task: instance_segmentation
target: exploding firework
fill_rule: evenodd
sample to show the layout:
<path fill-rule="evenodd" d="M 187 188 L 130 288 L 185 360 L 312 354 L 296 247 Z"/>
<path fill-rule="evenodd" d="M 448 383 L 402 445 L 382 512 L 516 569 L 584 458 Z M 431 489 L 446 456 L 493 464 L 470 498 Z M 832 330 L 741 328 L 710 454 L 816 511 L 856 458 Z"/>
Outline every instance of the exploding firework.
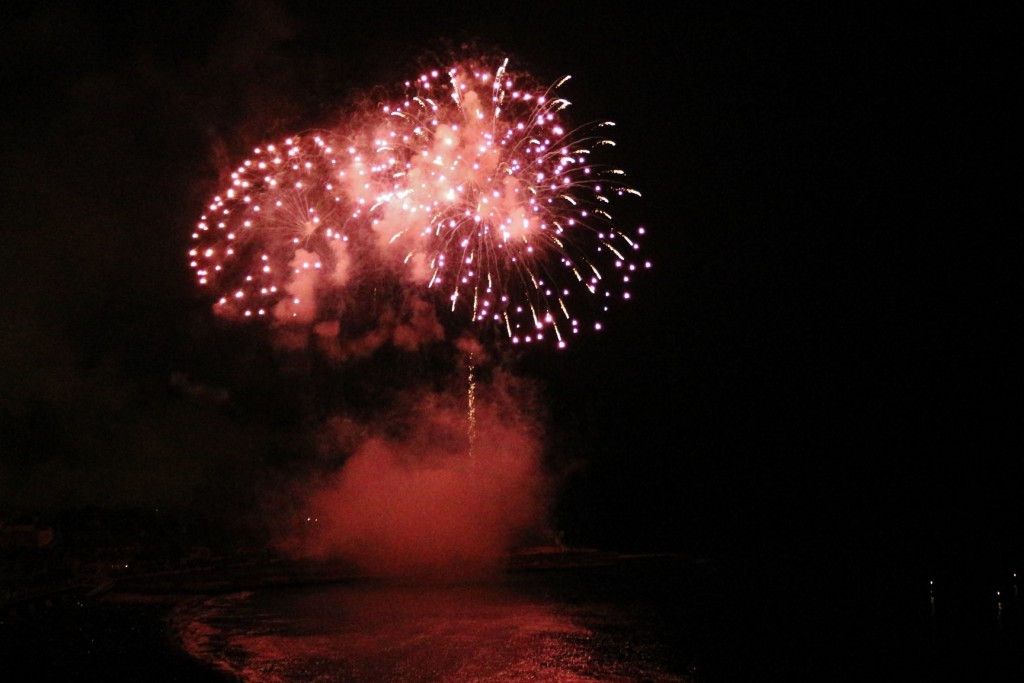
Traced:
<path fill-rule="evenodd" d="M 567 338 L 589 327 L 600 328 L 600 318 L 616 300 L 629 299 L 630 280 L 637 269 L 651 265 L 636 259 L 643 228 L 628 233 L 615 224 L 610 209 L 617 198 L 640 193 L 626 184 L 623 172 L 598 158 L 613 142 L 606 134 L 613 124 L 606 121 L 572 129 L 564 117 L 570 102 L 556 93 L 568 77 L 542 88 L 529 75 L 510 72 L 507 60 L 468 59 L 444 69 L 431 70 L 404 84 L 404 96 L 377 104 L 375 113 L 353 118 L 333 132 L 299 135 L 257 149 L 232 175 L 229 187 L 213 198 L 194 231 L 190 262 L 200 284 L 215 293 L 215 312 L 228 317 L 271 317 L 274 321 L 307 324 L 338 316 L 342 312 L 316 306 L 323 290 L 361 292 L 359 260 L 388 265 L 414 291 L 432 294 L 454 323 L 497 332 L 515 344 L 548 341 L 565 346 Z"/>
<path fill-rule="evenodd" d="M 212 199 L 193 232 L 189 256 L 199 284 L 216 293 L 215 312 L 226 317 L 260 317 L 272 315 L 277 319 L 307 322 L 318 281 L 342 283 L 347 269 L 346 201 L 340 189 L 344 165 L 325 133 L 292 136 L 279 143 L 259 147 L 231 175 L 230 185 Z"/>
<path fill-rule="evenodd" d="M 623 171 L 594 161 L 601 147 L 615 145 L 605 134 L 611 121 L 571 130 L 561 117 L 570 102 L 555 93 L 568 77 L 549 87 L 538 89 L 528 75 L 509 72 L 506 59 L 493 68 L 476 59 L 426 73 L 407 83 L 405 99 L 382 107 L 384 118 L 373 131 L 369 181 L 357 188 L 359 202 L 372 201 L 372 226 L 385 242 L 401 250 L 415 280 L 434 290 L 453 313 L 461 313 L 479 325 L 500 328 L 513 343 L 539 341 L 552 336 L 560 347 L 584 324 L 578 316 L 583 310 L 603 312 L 615 298 L 629 298 L 629 280 L 639 266 L 635 259 L 641 227 L 632 237 L 616 227 L 608 210 L 614 198 L 640 193 L 625 184 Z"/>

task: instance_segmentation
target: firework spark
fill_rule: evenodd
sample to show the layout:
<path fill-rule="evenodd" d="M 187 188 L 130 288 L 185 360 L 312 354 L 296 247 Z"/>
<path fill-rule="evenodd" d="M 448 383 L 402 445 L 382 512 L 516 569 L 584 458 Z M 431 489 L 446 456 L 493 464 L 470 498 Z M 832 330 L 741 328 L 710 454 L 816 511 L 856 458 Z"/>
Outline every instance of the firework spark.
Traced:
<path fill-rule="evenodd" d="M 200 284 L 221 292 L 215 310 L 227 316 L 261 316 L 272 312 L 275 320 L 305 323 L 339 311 L 318 311 L 314 300 L 323 287 L 342 288 L 349 273 L 350 240 L 372 244 L 380 260 L 395 264 L 410 286 L 433 294 L 454 317 L 476 328 L 495 330 L 515 344 L 553 340 L 558 346 L 589 325 L 600 329 L 600 318 L 614 301 L 629 298 L 630 280 L 637 269 L 651 266 L 636 259 L 642 227 L 630 234 L 616 226 L 610 208 L 619 197 L 640 194 L 624 182 L 624 172 L 598 159 L 614 142 L 606 136 L 611 121 L 572 129 L 564 118 L 570 102 L 556 93 L 568 77 L 542 88 L 528 75 L 510 72 L 507 60 L 469 59 L 444 69 L 431 70 L 404 84 L 404 97 L 378 104 L 376 112 L 329 135 L 293 136 L 280 145 L 261 148 L 233 174 L 230 188 L 214 198 L 197 227 L 190 258 Z"/>
<path fill-rule="evenodd" d="M 402 249 L 415 277 L 440 293 L 453 312 L 462 311 L 477 323 L 501 327 L 513 343 L 541 340 L 550 333 L 564 347 L 566 335 L 578 333 L 582 321 L 573 313 L 595 297 L 604 311 L 613 297 L 629 298 L 629 276 L 638 268 L 633 255 L 640 245 L 615 226 L 608 208 L 613 198 L 638 193 L 623 182 L 623 171 L 593 161 L 600 147 L 615 145 L 604 133 L 611 121 L 569 130 L 560 113 L 571 104 L 554 93 L 567 77 L 547 89 L 534 87 L 529 76 L 510 73 L 505 59 L 494 69 L 473 60 L 442 70 L 433 70 L 406 84 L 407 94 L 402 101 L 382 107 L 385 118 L 374 132 L 374 228 Z"/>
<path fill-rule="evenodd" d="M 290 136 L 281 143 L 258 148 L 231 175 L 230 185 L 213 198 L 195 228 L 189 256 L 199 284 L 213 289 L 218 295 L 214 311 L 226 317 L 260 317 L 272 314 L 279 319 L 310 322 L 316 277 L 343 283 L 347 265 L 346 205 L 340 186 L 343 163 L 329 142 L 328 133 Z"/>

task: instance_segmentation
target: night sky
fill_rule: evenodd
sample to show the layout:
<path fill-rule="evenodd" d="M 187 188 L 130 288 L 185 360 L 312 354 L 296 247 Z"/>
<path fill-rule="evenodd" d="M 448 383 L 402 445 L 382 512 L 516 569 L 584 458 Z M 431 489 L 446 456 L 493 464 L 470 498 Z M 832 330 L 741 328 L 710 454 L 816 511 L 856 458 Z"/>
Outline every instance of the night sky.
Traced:
<path fill-rule="evenodd" d="M 609 315 L 603 332 L 578 338 L 564 351 L 536 349 L 508 358 L 511 369 L 540 385 L 551 458 L 575 464 L 553 513 L 567 541 L 583 545 L 700 553 L 736 544 L 800 548 L 844 545 L 887 553 L 907 546 L 940 556 L 1020 557 L 1022 475 L 1019 251 L 1007 239 L 1022 219 L 1013 167 L 1017 124 L 1007 100 L 1021 73 L 997 48 L 1010 32 L 1009 22 L 940 21 L 934 18 L 817 16 L 785 10 L 736 17 L 694 8 L 665 14 L 641 3 L 510 3 L 429 11 L 411 3 L 366 4 L 299 2 L 94 3 L 75 1 L 8 6 L 0 40 L 3 86 L 0 285 L 0 510 L 50 510 L 92 503 L 242 511 L 276 479 L 314 459 L 327 379 L 305 387 L 273 358 L 260 334 L 216 320 L 197 293 L 186 259 L 190 231 L 223 172 L 260 142 L 332 121 L 360 92 L 406 79 L 416 58 L 448 41 L 493 45 L 548 81 L 569 73 L 573 117 L 615 121 L 616 158 L 642 196 L 622 216 L 649 229 L 642 249 L 655 267 L 635 283 L 632 302 Z M 390 382 L 396 371 L 390 366 L 360 370 Z"/>

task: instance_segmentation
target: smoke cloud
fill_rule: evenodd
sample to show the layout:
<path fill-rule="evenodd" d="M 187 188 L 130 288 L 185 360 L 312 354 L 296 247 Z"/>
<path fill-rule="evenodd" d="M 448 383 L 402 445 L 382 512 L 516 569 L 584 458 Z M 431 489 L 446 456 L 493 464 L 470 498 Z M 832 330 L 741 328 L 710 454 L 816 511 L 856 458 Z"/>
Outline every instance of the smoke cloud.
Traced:
<path fill-rule="evenodd" d="M 510 550 L 545 536 L 553 482 L 543 466 L 543 430 L 533 410 L 531 395 L 522 381 L 498 372 L 490 384 L 476 387 L 475 410 L 468 414 L 465 394 L 422 392 L 412 398 L 400 416 L 372 425 L 357 425 L 345 420 L 336 421 L 330 437 L 338 447 L 352 449 L 342 466 L 312 480 L 299 495 L 308 501 L 301 521 L 278 540 L 279 547 L 293 557 L 351 560 L 367 573 L 379 576 L 416 576 L 434 579 L 461 578 L 498 569 Z"/>

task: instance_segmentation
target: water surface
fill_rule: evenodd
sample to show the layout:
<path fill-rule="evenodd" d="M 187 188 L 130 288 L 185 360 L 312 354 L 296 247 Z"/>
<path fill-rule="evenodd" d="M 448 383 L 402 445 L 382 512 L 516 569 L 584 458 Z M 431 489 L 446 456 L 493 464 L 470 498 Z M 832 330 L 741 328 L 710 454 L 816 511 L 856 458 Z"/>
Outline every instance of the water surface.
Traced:
<path fill-rule="evenodd" d="M 665 585 L 679 575 L 677 562 L 665 558 L 601 567 L 578 568 L 570 570 L 510 573 L 490 581 L 445 585 L 366 580 L 225 594 L 181 608 L 174 620 L 189 653 L 244 681 L 259 683 L 294 681 L 329 683 L 387 681 L 396 683 L 435 682 L 536 681 L 676 682 L 688 680 L 681 631 L 675 627 L 674 606 L 666 603 Z"/>

